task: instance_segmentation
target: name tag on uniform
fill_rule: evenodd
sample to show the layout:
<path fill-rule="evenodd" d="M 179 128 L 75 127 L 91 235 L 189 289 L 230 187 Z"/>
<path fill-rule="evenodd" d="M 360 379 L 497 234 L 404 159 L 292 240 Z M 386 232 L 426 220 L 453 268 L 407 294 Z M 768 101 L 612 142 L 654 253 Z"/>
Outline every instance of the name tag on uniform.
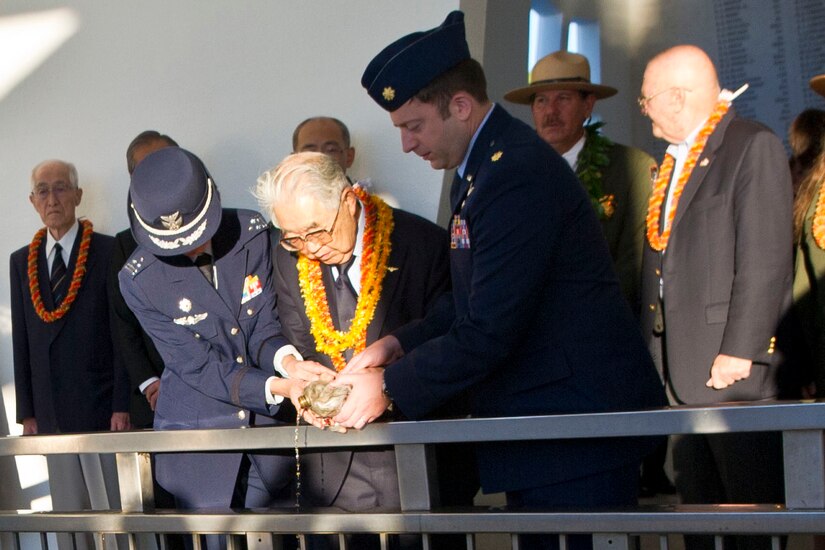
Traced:
<path fill-rule="evenodd" d="M 244 284 L 241 304 L 244 304 L 262 293 L 262 287 L 258 275 L 249 275 L 244 279 Z"/>
<path fill-rule="evenodd" d="M 466 220 L 461 218 L 460 215 L 454 215 L 451 225 L 451 249 L 470 249 L 470 242 L 469 233 Z"/>

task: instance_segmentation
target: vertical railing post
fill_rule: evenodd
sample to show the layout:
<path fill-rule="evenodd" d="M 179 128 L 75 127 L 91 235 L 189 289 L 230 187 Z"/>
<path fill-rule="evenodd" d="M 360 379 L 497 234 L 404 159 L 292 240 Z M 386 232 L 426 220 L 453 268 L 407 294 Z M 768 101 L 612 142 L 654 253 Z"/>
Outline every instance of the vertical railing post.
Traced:
<path fill-rule="evenodd" d="M 400 500 L 402 511 L 416 511 L 429 510 L 438 505 L 437 473 L 434 449 L 433 445 L 415 444 L 395 445 L 395 450 L 399 484 Z"/>
<path fill-rule="evenodd" d="M 820 509 L 825 508 L 825 441 L 822 430 L 783 431 L 784 473 L 786 506 L 790 509 Z"/>
<path fill-rule="evenodd" d="M 133 452 L 129 453 L 117 453 L 116 456 L 121 504 L 122 512 L 150 512 L 154 510 L 153 482 L 151 466 L 151 457 L 150 453 Z"/>

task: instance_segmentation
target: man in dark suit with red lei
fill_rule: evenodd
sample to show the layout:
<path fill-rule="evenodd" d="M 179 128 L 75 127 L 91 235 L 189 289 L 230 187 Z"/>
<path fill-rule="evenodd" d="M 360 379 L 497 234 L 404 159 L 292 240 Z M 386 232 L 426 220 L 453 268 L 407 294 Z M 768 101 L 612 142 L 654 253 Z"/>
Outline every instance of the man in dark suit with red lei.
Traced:
<path fill-rule="evenodd" d="M 114 362 L 108 321 L 107 272 L 113 244 L 112 237 L 94 232 L 91 221 L 76 219 L 76 209 L 82 198 L 76 167 L 67 161 L 48 160 L 33 169 L 30 199 L 45 226 L 37 232 L 31 244 L 14 252 L 10 260 L 11 303 L 17 421 L 23 425 L 23 434 L 129 430 L 129 384 L 127 373 Z M 47 458 L 53 507 L 57 510 L 99 509 L 119 506 L 114 455 L 51 455 Z M 106 487 L 99 487 L 87 477 L 89 468 L 103 471 Z M 78 534 L 74 543 L 79 548 L 94 548 L 92 536 Z M 59 534 L 60 547 L 72 547 L 71 534 Z"/>
<path fill-rule="evenodd" d="M 652 58 L 645 71 L 639 104 L 651 121 L 653 135 L 670 143 L 653 190 L 647 220 L 647 244 L 643 261 L 642 308 L 643 332 L 665 381 L 668 397 L 673 404 L 701 405 L 729 401 L 752 401 L 776 398 L 780 387 L 775 335 L 782 314 L 790 304 L 792 268 L 792 187 L 786 154 L 780 140 L 762 125 L 738 118 L 730 104 L 736 95 L 720 88 L 714 64 L 702 49 L 687 45 L 672 48 Z M 783 501 L 780 433 L 739 433 L 674 437 L 673 454 L 676 486 L 684 503 L 777 503 Z M 740 537 L 735 541 L 749 548 L 771 548 L 770 537 Z M 714 548 L 713 537 L 689 537 L 689 548 Z"/>
<path fill-rule="evenodd" d="M 664 393 L 631 311 L 623 297 L 600 226 L 586 193 L 565 161 L 528 127 L 488 100 L 483 69 L 468 53 L 462 12 L 452 12 L 440 27 L 403 37 L 380 52 L 367 67 L 361 82 L 399 130 L 404 151 L 419 155 L 436 169 L 458 169 L 451 191 L 450 257 L 453 292 L 443 297 L 420 323 L 406 326 L 377 341 L 353 359 L 334 383 L 354 386 L 336 421 L 359 429 L 379 416 L 392 401 L 409 418 L 420 418 L 469 391 L 473 416 L 496 417 L 615 411 L 664 405 Z M 658 440 L 614 439 L 510 442 L 477 445 L 482 490 L 506 492 L 508 503 L 514 507 L 622 505 L 636 503 L 640 460 Z M 550 548 L 558 544 L 557 536 L 521 536 L 523 548 Z M 568 548 L 587 548 L 593 543 L 588 535 L 568 538 Z M 385 364 L 387 369 L 363 369 Z"/>

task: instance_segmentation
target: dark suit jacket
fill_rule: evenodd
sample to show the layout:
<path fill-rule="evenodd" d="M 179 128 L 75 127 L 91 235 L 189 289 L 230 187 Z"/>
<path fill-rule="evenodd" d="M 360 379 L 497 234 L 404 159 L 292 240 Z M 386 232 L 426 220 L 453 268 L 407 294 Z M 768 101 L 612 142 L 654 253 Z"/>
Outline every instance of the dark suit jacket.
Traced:
<path fill-rule="evenodd" d="M 639 314 L 640 303 L 641 271 L 643 249 L 645 245 L 645 224 L 648 202 L 652 186 L 652 176 L 655 172 L 656 164 L 652 157 L 638 149 L 614 143 L 607 152 L 609 159 L 608 165 L 602 169 L 602 185 L 604 193 L 614 196 L 614 211 L 611 216 L 600 221 L 619 280 L 623 292 L 635 314 Z"/>
<path fill-rule="evenodd" d="M 126 304 L 120 292 L 118 281 L 118 273 L 137 246 L 130 229 L 119 232 L 115 237 L 109 276 L 109 298 L 111 318 L 111 327 L 115 360 L 128 372 L 131 389 L 130 413 L 133 426 L 137 428 L 151 428 L 154 414 L 139 387 L 145 381 L 153 377 L 161 377 L 164 366 L 161 358 L 151 339 L 142 329 L 139 322 Z"/>
<path fill-rule="evenodd" d="M 466 222 L 471 247 L 450 250 L 453 293 L 440 301 L 420 325 L 395 332 L 407 354 L 384 371 L 388 390 L 400 410 L 410 418 L 419 418 L 468 389 L 472 391 L 474 416 L 487 417 L 611 411 L 656 406 L 665 403 L 663 391 L 630 309 L 623 298 L 600 227 L 586 193 L 565 161 L 540 139 L 534 131 L 497 105 L 475 140 L 462 181 L 455 182 L 450 195 L 454 213 Z M 509 491 L 543 486 L 636 463 L 653 442 L 608 439 L 594 441 L 528 442 L 481 445 L 478 456 L 483 491 Z"/>
<path fill-rule="evenodd" d="M 737 118 L 732 107 L 712 134 L 683 191 L 672 226 L 668 246 L 663 256 L 646 245 L 644 259 L 642 325 L 645 336 L 652 342 L 654 317 L 659 295 L 659 270 L 662 274 L 668 378 L 680 401 L 691 404 L 772 398 L 778 394 L 777 354 L 767 353 L 783 312 L 789 306 L 792 270 L 791 182 L 783 145 L 770 130 L 756 123 Z M 721 391 L 705 387 L 714 359 L 719 353 L 754 360 L 750 377 Z"/>
<path fill-rule="evenodd" d="M 109 323 L 107 288 L 107 274 L 113 242 L 112 237 L 94 233 L 90 245 L 85 274 L 76 300 L 64 317 L 51 323 L 44 322 L 36 314 L 30 296 L 27 269 L 28 245 L 16 251 L 10 257 L 12 326 L 17 412 L 17 423 L 30 416 L 37 419 L 39 433 L 109 431 L 112 412 L 127 412 L 129 389 L 127 372 L 117 368 L 113 359 Z M 49 282 L 44 238 L 38 253 L 38 279 L 45 307 L 50 310 L 54 309 Z M 82 231 L 82 227 L 74 243 L 67 268 L 69 277 L 74 272 Z"/>
<path fill-rule="evenodd" d="M 275 303 L 268 236 L 265 223 L 257 212 L 223 209 L 220 227 L 211 241 L 217 274 L 217 290 L 213 288 L 192 261 L 182 255 L 159 258 L 138 246 L 119 274 L 120 288 L 125 300 L 155 344 L 165 364 L 154 422 L 156 430 L 215 428 L 236 428 L 273 423 L 271 416 L 278 407 L 268 405 L 265 399 L 265 383 L 274 374 L 273 359 L 277 350 L 287 343 L 281 335 L 276 317 L 272 314 Z M 186 454 L 163 454 L 155 456 L 157 481 L 185 507 L 230 506 L 243 455 L 239 453 L 190 453 Z M 291 482 L 295 462 L 285 455 L 260 459 L 262 480 L 274 491 Z"/>

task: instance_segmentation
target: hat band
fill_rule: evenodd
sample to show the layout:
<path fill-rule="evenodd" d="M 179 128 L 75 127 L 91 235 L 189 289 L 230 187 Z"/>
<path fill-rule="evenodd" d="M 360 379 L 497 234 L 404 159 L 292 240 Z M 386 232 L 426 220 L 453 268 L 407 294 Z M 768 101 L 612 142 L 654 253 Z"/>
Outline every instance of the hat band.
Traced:
<path fill-rule="evenodd" d="M 532 82 L 531 81 L 530 86 L 547 84 L 560 83 L 567 83 L 576 82 L 581 83 L 592 84 L 589 80 L 582 77 L 570 77 L 568 78 L 549 79 Z"/>
<path fill-rule="evenodd" d="M 191 221 L 178 229 L 171 230 L 157 229 L 146 223 L 142 218 L 135 207 L 133 202 L 129 204 L 135 215 L 135 217 L 140 224 L 150 235 L 154 235 L 162 237 L 169 237 L 181 234 L 187 232 L 197 225 L 206 214 L 209 208 L 212 198 L 212 192 L 213 184 L 211 178 L 207 178 L 207 195 L 205 204 L 200 213 Z"/>

